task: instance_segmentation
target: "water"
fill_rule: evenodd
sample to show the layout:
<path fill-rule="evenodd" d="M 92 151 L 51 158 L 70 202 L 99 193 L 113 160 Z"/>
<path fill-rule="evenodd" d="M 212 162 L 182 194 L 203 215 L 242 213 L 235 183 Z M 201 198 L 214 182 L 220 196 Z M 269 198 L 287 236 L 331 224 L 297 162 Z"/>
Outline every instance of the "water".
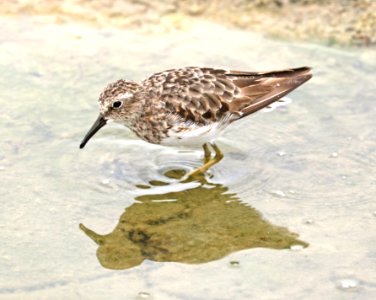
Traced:
<path fill-rule="evenodd" d="M 150 34 L 112 29 L 102 30 L 75 24 L 55 25 L 38 24 L 26 19 L 1 19 L 0 24 L 0 158 L 1 198 L 0 299 L 84 298 L 91 299 L 115 298 L 130 299 L 247 299 L 304 298 L 308 293 L 311 298 L 350 299 L 370 299 L 376 296 L 375 252 L 376 140 L 375 128 L 376 62 L 375 50 L 335 50 L 316 45 L 287 43 L 207 23 L 196 23 L 185 32 Z M 217 142 L 226 157 L 205 176 L 191 182 L 180 182 L 180 176 L 201 164 L 202 149 L 166 148 L 144 143 L 119 126 L 106 126 L 95 136 L 84 150 L 78 150 L 79 143 L 97 115 L 97 97 L 106 84 L 119 78 L 140 80 L 151 73 L 170 68 L 188 65 L 216 66 L 244 70 L 263 70 L 308 65 L 314 68 L 314 78 L 290 95 L 292 103 L 268 113 L 261 112 L 232 125 Z"/>

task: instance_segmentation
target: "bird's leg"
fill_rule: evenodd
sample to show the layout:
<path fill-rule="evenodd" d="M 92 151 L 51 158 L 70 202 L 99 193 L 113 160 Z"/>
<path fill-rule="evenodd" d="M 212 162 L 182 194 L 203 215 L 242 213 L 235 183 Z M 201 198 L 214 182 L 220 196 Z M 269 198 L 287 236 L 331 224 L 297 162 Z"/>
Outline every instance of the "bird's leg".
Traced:
<path fill-rule="evenodd" d="M 207 143 L 205 143 L 204 145 L 203 143 L 204 155 L 204 164 L 206 164 L 209 160 L 210 162 L 211 156 L 211 152 L 209 147 Z"/>
<path fill-rule="evenodd" d="M 218 147 L 214 143 L 210 143 L 211 146 L 215 152 L 215 156 L 212 158 L 208 144 L 204 144 L 203 146 L 204 152 L 204 165 L 192 171 L 188 176 L 188 178 L 191 178 L 199 174 L 205 173 L 208 169 L 217 163 L 222 159 L 224 155 L 223 154 Z"/>
<path fill-rule="evenodd" d="M 223 159 L 224 155 L 219 148 L 215 143 L 211 143 L 212 148 L 215 150 L 215 155 L 214 160 L 216 160 L 215 164 L 216 163 L 217 163 L 221 160 Z"/>

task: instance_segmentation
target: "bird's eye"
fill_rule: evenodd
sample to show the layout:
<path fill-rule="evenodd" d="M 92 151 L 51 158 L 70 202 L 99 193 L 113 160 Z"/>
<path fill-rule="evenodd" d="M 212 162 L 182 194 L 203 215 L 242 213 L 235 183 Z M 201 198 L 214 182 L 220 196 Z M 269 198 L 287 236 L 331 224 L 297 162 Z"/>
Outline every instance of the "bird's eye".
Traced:
<path fill-rule="evenodd" d="M 123 103 L 122 101 L 117 101 L 113 102 L 112 106 L 114 109 L 118 109 L 122 107 Z"/>

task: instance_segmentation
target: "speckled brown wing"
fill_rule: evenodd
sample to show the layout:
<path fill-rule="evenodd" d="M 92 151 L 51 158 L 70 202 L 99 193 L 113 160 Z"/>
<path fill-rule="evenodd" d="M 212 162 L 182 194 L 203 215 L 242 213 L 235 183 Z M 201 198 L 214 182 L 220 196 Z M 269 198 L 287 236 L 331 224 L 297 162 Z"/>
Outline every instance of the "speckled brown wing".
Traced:
<path fill-rule="evenodd" d="M 204 125 L 221 120 L 226 116 L 232 115 L 234 117 L 225 119 L 234 120 L 243 117 L 264 107 L 279 99 L 298 86 L 310 78 L 309 68 L 303 68 L 263 73 L 232 71 L 227 71 L 218 69 L 189 67 L 189 68 L 170 70 L 155 74 L 143 84 L 151 86 L 154 90 L 158 92 L 160 100 L 170 112 L 179 116 L 184 120 L 193 122 Z"/>
<path fill-rule="evenodd" d="M 226 71 L 208 68 L 203 68 L 190 67 L 186 68 L 170 70 L 155 74 L 147 80 L 151 82 L 154 88 L 158 86 L 157 90 L 160 90 L 160 101 L 165 103 L 165 109 L 178 116 L 184 121 L 189 121 L 204 125 L 220 120 L 229 110 L 229 108 L 227 100 L 231 100 L 239 91 L 230 79 L 229 81 L 225 75 Z"/>
<path fill-rule="evenodd" d="M 308 80 L 312 77 L 309 66 L 299 68 L 261 73 L 251 72 L 231 71 L 225 74 L 227 78 L 240 89 L 240 93 L 229 103 L 230 111 L 240 113 L 240 117 L 244 117 L 263 108 L 268 106 L 281 98 Z"/>

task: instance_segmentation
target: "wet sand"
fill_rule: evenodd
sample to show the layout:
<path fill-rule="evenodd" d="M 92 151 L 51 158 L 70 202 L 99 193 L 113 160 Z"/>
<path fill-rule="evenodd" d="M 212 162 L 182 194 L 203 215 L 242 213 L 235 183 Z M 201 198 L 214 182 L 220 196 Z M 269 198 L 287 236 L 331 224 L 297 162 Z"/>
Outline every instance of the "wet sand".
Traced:
<path fill-rule="evenodd" d="M 86 22 L 101 27 L 118 27 L 130 29 L 139 29 L 150 32 L 163 32 L 190 27 L 194 19 L 204 19 L 214 21 L 235 28 L 240 28 L 263 33 L 274 38 L 291 40 L 312 41 L 329 45 L 362 46 L 371 46 L 376 44 L 376 1 L 368 0 L 351 1 L 337 0 L 328 1 L 318 0 L 259 0 L 249 1 L 243 0 L 185 1 L 171 0 L 159 1 L 155 0 L 149 1 L 118 1 L 102 0 L 98 1 L 80 0 L 66 0 L 62 1 L 52 0 L 42 0 L 38 1 L 28 0 L 3 1 L 0 5 L 0 13 L 4 15 L 33 16 L 42 21 L 63 23 L 74 21 Z"/>

